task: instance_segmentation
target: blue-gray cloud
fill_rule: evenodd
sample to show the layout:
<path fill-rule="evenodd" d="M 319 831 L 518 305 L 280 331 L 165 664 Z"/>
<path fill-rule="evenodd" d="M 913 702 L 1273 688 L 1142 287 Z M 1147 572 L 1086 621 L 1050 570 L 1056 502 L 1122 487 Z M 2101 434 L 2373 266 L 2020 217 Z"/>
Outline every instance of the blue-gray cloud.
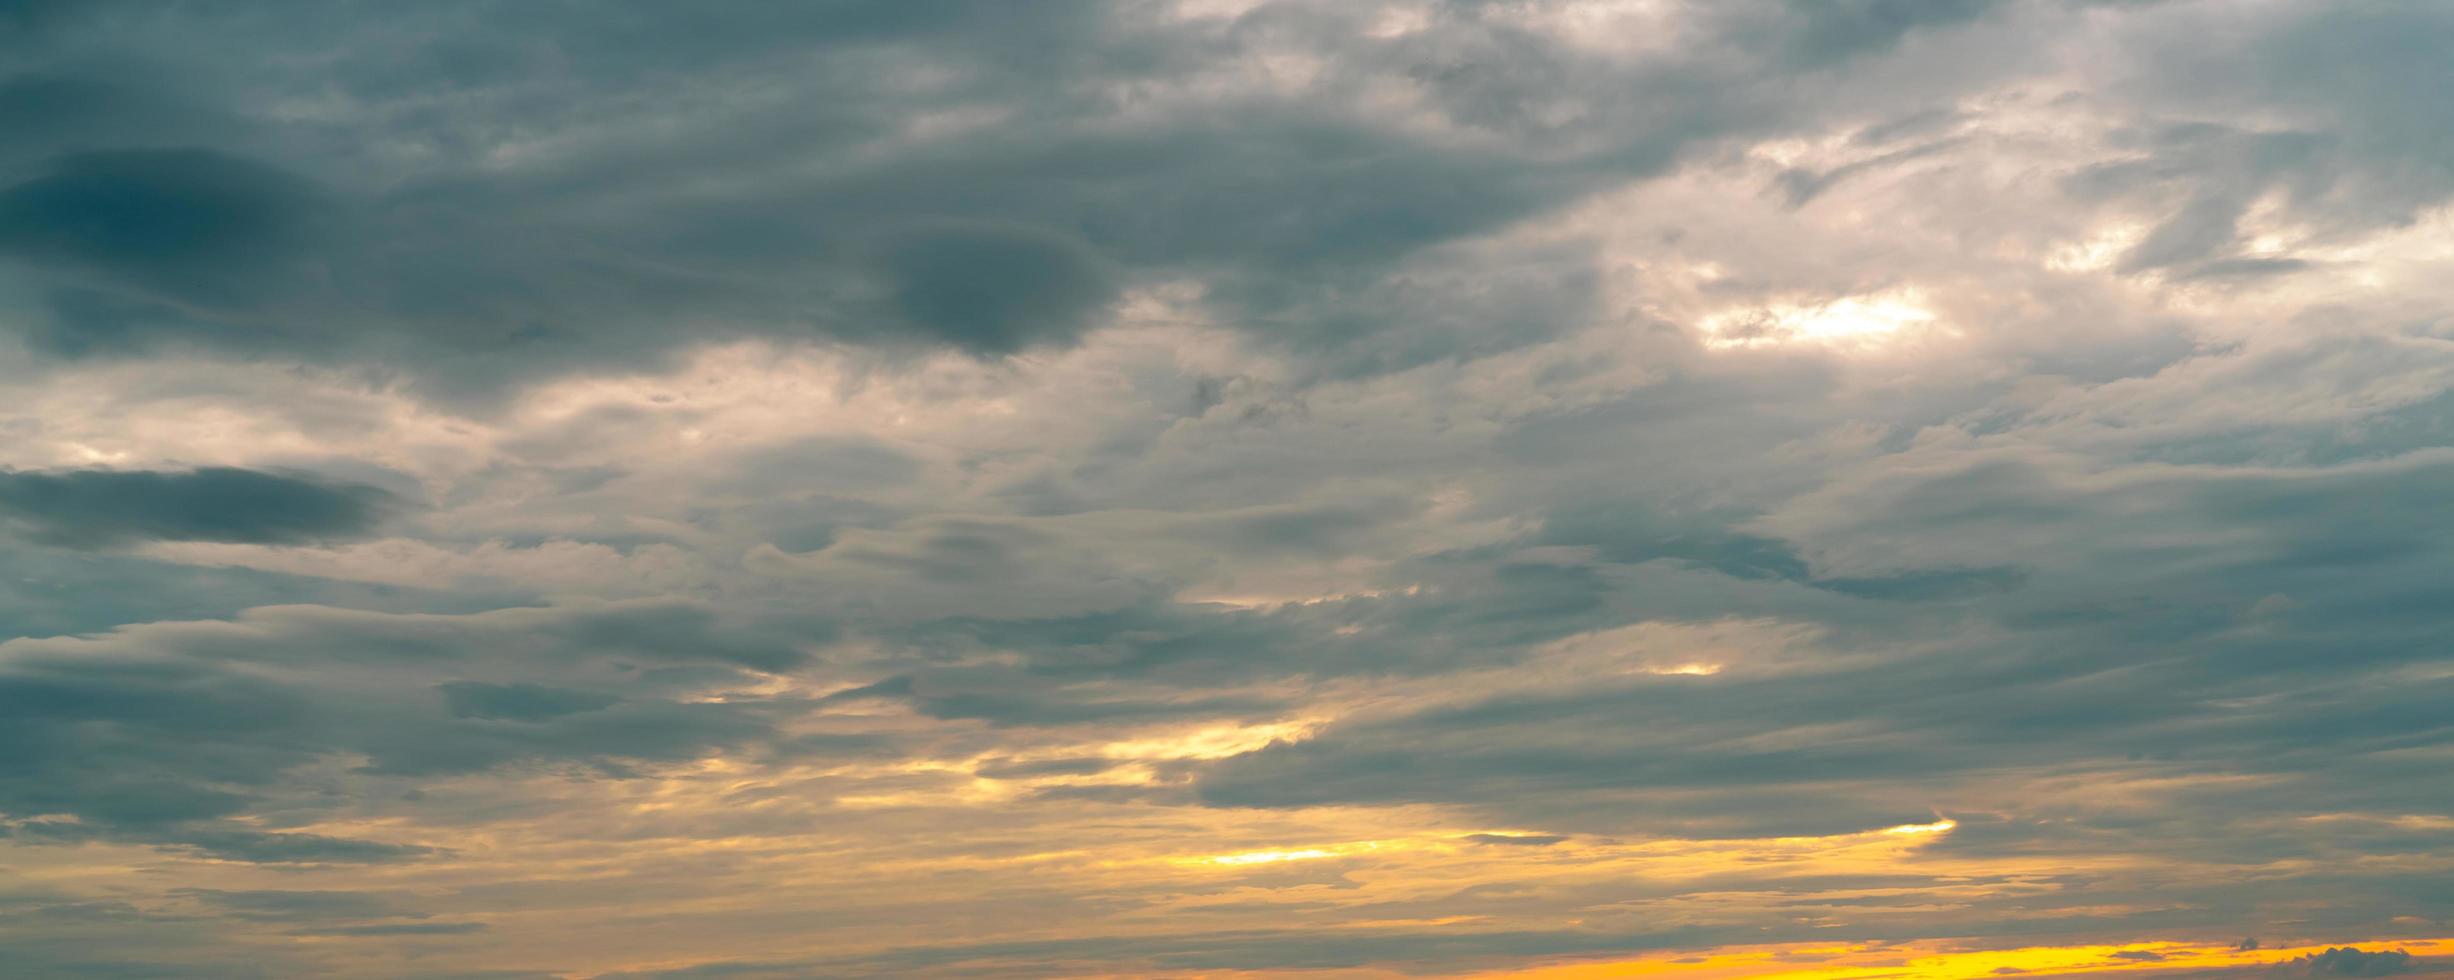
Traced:
<path fill-rule="evenodd" d="M 2388 976 L 2409 972 L 2415 968 L 2412 954 L 2402 950 L 2365 951 L 2354 947 L 2335 947 L 2304 958 L 2307 971 L 2314 976 L 2344 976 L 2365 977 Z"/>
<path fill-rule="evenodd" d="M 635 765 L 686 761 L 719 746 L 781 745 L 775 703 L 767 699 L 693 702 L 690 692 L 753 682 L 737 663 L 797 663 L 790 639 L 719 623 L 702 610 L 666 602 L 574 610 L 505 610 L 480 618 L 329 612 L 260 615 L 237 624 L 160 624 L 91 637 L 0 643 L 0 747 L 0 814 L 24 841 L 132 840 L 193 849 L 236 861 L 319 863 L 406 860 L 433 852 L 430 847 L 257 830 L 230 821 L 282 791 L 285 774 L 341 752 L 357 758 L 356 771 L 372 777 L 430 777 L 520 766 L 582 766 L 619 776 Z M 521 678 L 595 675 L 587 689 L 556 687 Z M 438 679 L 421 688 L 400 686 L 401 672 Z"/>
<path fill-rule="evenodd" d="M 1511 25 L 1503 10 L 1448 6 L 1426 34 L 1380 42 L 1358 34 L 1357 13 L 1270 5 L 1225 22 L 1174 22 L 1130 5 L 1066 2 L 1019 16 L 996 5 L 829 5 L 794 15 L 729 4 L 678 12 L 638 3 L 573 25 L 542 9 L 463 3 L 291 21 L 267 31 L 237 8 L 42 17 L 50 57 L 0 86 L 0 102 L 27 122 L 4 148 L 24 175 L 0 192 L 0 245 L 21 263 L 22 285 L 51 298 L 21 327 L 38 347 L 69 358 L 189 345 L 349 361 L 385 359 L 442 392 L 496 388 L 527 372 L 642 359 L 723 331 L 958 348 L 992 356 L 1072 343 L 1128 284 L 1190 275 L 1212 280 L 1211 301 L 1242 326 L 1317 353 L 1331 371 L 1368 373 L 1519 346 L 1556 334 L 1592 302 L 1593 258 L 1570 247 L 1526 270 L 1500 295 L 1452 262 L 1410 269 L 1421 254 L 1627 179 L 1658 172 L 1697 148 L 1813 111 L 1780 81 L 1884 52 L 1906 37 L 1979 21 L 1987 4 L 1750 4 L 1707 22 L 1723 53 L 1656 66 L 1618 66 Z M 1240 74 L 1256 54 L 1286 49 L 1323 61 L 1322 99 L 1246 87 L 1142 116 L 1116 94 L 1202 73 Z M 1476 139 L 1434 139 L 1341 102 L 1372 84 L 1405 84 Z M 356 119 L 286 120 L 268 103 L 320 90 L 366 108 Z M 199 36 L 247 46 L 250 65 L 192 58 Z M 671 131 L 655 143 L 597 129 L 608 112 Z M 972 114 L 983 121 L 924 139 L 907 134 L 915 119 Z M 365 51 L 312 73 L 285 68 L 299 52 Z M 1619 105 L 1576 101 L 1576 90 L 1639 92 Z M 945 79 L 918 89 L 893 80 L 918 71 Z M 774 98 L 806 86 L 826 100 Z M 1400 321 L 1456 319 L 1402 332 Z M 676 317 L 711 324 L 675 333 Z"/>
<path fill-rule="evenodd" d="M 0 471 L 0 518 L 39 541 L 80 548 L 146 541 L 197 541 L 260 544 L 295 544 L 358 537 L 370 533 L 399 502 L 391 495 L 375 488 L 231 467 L 211 467 L 182 472 L 120 470 Z"/>

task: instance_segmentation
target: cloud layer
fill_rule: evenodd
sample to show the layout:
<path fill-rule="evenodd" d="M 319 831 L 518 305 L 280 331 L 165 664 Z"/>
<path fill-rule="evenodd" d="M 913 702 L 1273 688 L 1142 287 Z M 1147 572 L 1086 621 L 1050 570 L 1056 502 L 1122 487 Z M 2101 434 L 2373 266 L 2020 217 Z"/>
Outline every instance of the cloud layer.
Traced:
<path fill-rule="evenodd" d="M 2441 97 L 2454 14 L 2431 4 L 1176 0 L 858 3 L 41 4 L 0 9 L 0 956 L 57 976 L 1569 975 L 1622 968 L 1730 976 L 2424 975 L 2454 951 L 2454 675 L 2445 650 L 2454 548 L 2438 512 L 2454 479 L 2454 112 Z"/>

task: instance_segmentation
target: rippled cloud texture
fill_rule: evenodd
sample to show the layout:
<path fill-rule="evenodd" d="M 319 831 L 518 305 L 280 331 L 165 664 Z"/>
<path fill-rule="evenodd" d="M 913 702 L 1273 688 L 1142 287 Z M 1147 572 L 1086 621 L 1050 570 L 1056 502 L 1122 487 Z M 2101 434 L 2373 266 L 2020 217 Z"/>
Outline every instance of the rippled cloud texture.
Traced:
<path fill-rule="evenodd" d="M 2448 970 L 2454 920 L 2454 5 L 2426 2 L 1835 0 L 1281 0 L 277 3 L 0 2 L 0 973 L 20 977 L 1607 976 L 2388 976 Z"/>

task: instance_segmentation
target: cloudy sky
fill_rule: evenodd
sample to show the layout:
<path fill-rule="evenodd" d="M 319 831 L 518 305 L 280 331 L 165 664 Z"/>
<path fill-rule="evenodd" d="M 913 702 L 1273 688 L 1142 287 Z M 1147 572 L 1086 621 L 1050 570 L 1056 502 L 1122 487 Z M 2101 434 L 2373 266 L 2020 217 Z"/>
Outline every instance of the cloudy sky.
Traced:
<path fill-rule="evenodd" d="M 0 2 L 0 965 L 8 977 L 1607 977 L 2376 976 L 2447 969 L 2454 946 L 2454 99 L 2454 3 L 1912 0 L 844 0 L 801 2 Z"/>

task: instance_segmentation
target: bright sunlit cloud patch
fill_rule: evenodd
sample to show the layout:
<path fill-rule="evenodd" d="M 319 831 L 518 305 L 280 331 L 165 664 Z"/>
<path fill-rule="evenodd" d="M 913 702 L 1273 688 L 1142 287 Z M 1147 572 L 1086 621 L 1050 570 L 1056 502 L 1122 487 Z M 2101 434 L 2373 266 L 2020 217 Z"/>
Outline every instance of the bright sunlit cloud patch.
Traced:
<path fill-rule="evenodd" d="M 1317 721 L 1293 721 L 1199 727 L 1171 733 L 1117 741 L 1098 746 L 1092 753 L 1105 758 L 1153 760 L 1218 759 L 1258 750 L 1274 743 L 1299 741 L 1309 736 L 1318 726 Z"/>
<path fill-rule="evenodd" d="M 2111 225 L 2083 239 L 2058 245 L 2045 255 L 2045 264 L 2048 269 L 2061 272 L 2095 272 L 2110 269 L 2124 253 L 2136 246 L 2149 230 L 2147 226 L 2131 223 Z"/>
<path fill-rule="evenodd" d="M 1713 348 L 1749 348 L 1793 344 L 1813 344 L 1841 348 L 1867 347 L 1937 325 L 1938 315 L 1923 305 L 1923 296 L 1912 289 L 1887 293 L 1848 297 L 1818 303 L 1775 303 L 1708 314 L 1700 323 L 1706 346 Z"/>
<path fill-rule="evenodd" d="M 1336 856 L 1334 851 L 1314 848 L 1305 849 L 1246 852 L 1206 858 L 1207 863 L 1219 865 L 1247 865 L 1312 860 Z"/>
<path fill-rule="evenodd" d="M 1235 867 L 1312 861 L 1382 850 L 1383 841 L 1363 841 L 1347 844 L 1297 848 L 1256 850 L 1204 857 L 1187 862 L 1196 865 Z"/>

